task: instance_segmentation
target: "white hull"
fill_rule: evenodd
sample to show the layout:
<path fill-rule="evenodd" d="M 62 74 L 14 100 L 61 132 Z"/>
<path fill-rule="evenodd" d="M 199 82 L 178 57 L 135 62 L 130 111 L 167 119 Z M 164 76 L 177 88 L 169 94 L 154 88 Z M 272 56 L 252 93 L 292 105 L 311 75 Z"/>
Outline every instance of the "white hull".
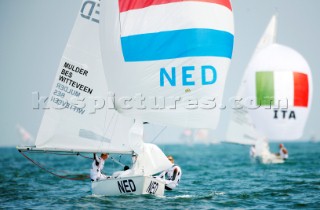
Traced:
<path fill-rule="evenodd" d="M 262 163 L 267 164 L 277 164 L 284 163 L 284 159 L 279 156 L 278 156 L 274 154 L 271 153 L 267 155 L 263 155 L 259 157 L 259 159 Z"/>
<path fill-rule="evenodd" d="M 132 177 L 112 178 L 108 179 L 99 181 L 92 182 L 91 190 L 92 188 L 92 194 L 97 195 L 101 195 L 112 196 L 128 194 L 134 194 L 138 195 L 145 194 L 150 194 L 158 196 L 163 196 L 164 194 L 165 185 L 164 181 L 158 179 L 150 176 L 130 176 Z"/>

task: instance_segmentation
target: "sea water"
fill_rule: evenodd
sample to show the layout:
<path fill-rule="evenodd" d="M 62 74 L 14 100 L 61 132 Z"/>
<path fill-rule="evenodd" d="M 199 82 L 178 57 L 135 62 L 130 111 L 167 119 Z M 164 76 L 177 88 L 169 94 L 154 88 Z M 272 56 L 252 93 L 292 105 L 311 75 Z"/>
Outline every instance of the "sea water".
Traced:
<path fill-rule="evenodd" d="M 157 197 L 149 195 L 127 195 L 110 197 L 102 196 L 95 196 L 90 193 L 90 180 L 77 181 L 61 179 L 39 168 L 26 159 L 14 148 L 1 148 L 0 199 L 0 209 L 108 209 L 236 209 L 292 209 L 296 208 L 309 209 L 320 209 L 320 143 L 305 142 L 303 143 L 286 143 L 285 145 L 289 151 L 290 159 L 283 164 L 264 164 L 251 160 L 249 156 L 249 148 L 244 146 L 228 144 L 202 145 L 160 145 L 164 152 L 174 156 L 176 164 L 181 166 L 183 173 L 180 185 L 173 191 L 166 191 L 164 197 Z M 88 175 L 92 160 L 78 156 L 47 154 L 28 154 L 49 170 L 59 174 L 81 174 L 84 178 Z M 110 158 L 106 163 L 104 171 L 108 174 L 119 167 Z M 272 143 L 271 150 L 275 152 L 278 150 L 278 144 Z M 113 157 L 121 161 L 121 157 L 115 156 Z"/>

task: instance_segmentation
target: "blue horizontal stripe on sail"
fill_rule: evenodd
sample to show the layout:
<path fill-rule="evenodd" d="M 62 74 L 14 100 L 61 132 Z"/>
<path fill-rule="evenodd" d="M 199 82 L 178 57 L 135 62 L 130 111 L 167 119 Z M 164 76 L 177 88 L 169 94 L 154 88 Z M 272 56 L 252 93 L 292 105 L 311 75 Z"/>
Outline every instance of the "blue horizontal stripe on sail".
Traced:
<path fill-rule="evenodd" d="M 210 29 L 186 29 L 182 30 L 178 30 L 144 34 L 128 36 L 121 38 L 122 49 L 125 61 L 129 62 L 142 61 L 150 61 L 188 57 L 205 56 L 210 56 L 231 58 L 233 49 L 234 36 L 228 32 Z"/>

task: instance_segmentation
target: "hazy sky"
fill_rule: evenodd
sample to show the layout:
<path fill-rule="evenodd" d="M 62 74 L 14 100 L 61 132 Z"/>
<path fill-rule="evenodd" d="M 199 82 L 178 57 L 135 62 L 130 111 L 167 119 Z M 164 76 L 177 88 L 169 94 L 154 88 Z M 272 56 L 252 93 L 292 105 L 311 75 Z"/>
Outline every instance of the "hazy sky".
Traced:
<path fill-rule="evenodd" d="M 40 124 L 43 112 L 32 108 L 32 91 L 39 91 L 41 95 L 48 95 L 59 63 L 81 3 L 81 0 L 30 0 L 26 1 L 16 0 L 0 0 L 0 56 L 1 78 L 0 86 L 1 96 L 1 101 L 0 105 L 1 113 L 0 127 L 1 131 L 0 146 L 9 145 L 16 145 L 20 140 L 15 128 L 18 122 L 35 136 Z M 319 121 L 320 117 L 320 85 L 317 81 L 320 76 L 320 62 L 319 53 L 320 43 L 319 39 L 320 35 L 319 12 L 320 0 L 232 0 L 235 19 L 235 44 L 232 63 L 228 74 L 224 98 L 228 98 L 235 95 L 245 68 L 259 39 L 274 12 L 278 14 L 278 43 L 292 47 L 302 54 L 308 62 L 311 68 L 313 76 L 313 100 L 311 113 L 305 130 L 304 139 L 310 138 L 311 134 L 320 139 Z M 230 110 L 222 112 L 220 125 L 214 134 L 219 139 L 224 138 L 230 115 Z M 162 139 L 177 139 L 180 130 L 168 129 L 161 135 Z"/>

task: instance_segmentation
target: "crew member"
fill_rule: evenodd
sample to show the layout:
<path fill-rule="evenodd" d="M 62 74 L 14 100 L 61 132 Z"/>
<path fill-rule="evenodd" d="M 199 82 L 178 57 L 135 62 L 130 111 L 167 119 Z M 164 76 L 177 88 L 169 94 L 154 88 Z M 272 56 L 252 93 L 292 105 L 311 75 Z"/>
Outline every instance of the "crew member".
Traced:
<path fill-rule="evenodd" d="M 92 167 L 90 171 L 90 175 L 91 181 L 96 181 L 105 179 L 110 178 L 104 174 L 102 174 L 102 169 L 103 171 L 105 161 L 108 157 L 108 154 L 104 153 L 102 153 L 100 157 L 97 157 L 95 153 L 94 154 L 94 160 L 92 164 Z"/>

